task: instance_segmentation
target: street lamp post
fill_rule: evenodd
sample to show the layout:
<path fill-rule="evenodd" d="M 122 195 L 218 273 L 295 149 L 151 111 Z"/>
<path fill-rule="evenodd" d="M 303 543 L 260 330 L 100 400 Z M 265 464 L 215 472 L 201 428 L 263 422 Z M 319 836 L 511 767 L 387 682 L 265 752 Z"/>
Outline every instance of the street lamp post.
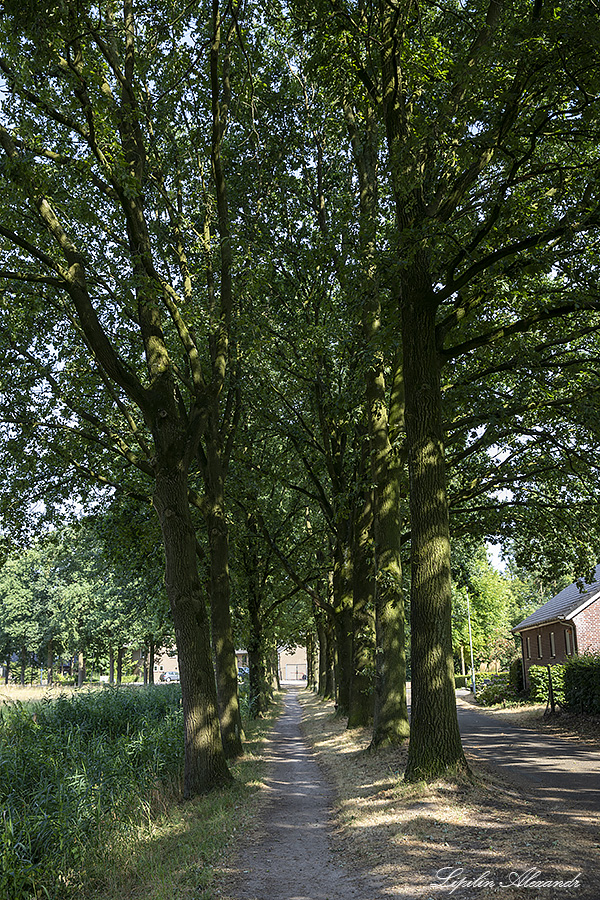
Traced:
<path fill-rule="evenodd" d="M 469 641 L 470 646 L 471 668 L 471 680 L 473 696 L 476 696 L 475 676 L 474 667 L 473 646 L 472 639 L 470 605 L 468 586 L 466 587 L 468 619 Z"/>

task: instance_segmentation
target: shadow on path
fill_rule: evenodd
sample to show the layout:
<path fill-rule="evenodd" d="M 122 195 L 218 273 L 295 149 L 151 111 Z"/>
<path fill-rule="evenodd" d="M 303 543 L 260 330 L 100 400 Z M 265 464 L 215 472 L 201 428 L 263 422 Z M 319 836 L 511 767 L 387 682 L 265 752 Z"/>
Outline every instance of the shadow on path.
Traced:
<path fill-rule="evenodd" d="M 332 848 L 330 838 L 330 806 L 333 799 L 315 760 L 300 733 L 301 710 L 296 691 L 292 690 L 285 693 L 285 710 L 276 723 L 267 747 L 269 768 L 266 783 L 268 799 L 261 811 L 261 827 L 251 844 L 240 851 L 231 874 L 233 883 L 227 886 L 226 893 L 237 900 L 378 900 L 383 897 L 376 883 L 346 869 Z"/>
<path fill-rule="evenodd" d="M 555 815 L 569 816 L 577 819 L 600 811 L 600 752 L 577 742 L 538 733 L 525 727 L 506 724 L 458 699 L 457 705 L 459 724 L 464 748 L 549 805 Z"/>

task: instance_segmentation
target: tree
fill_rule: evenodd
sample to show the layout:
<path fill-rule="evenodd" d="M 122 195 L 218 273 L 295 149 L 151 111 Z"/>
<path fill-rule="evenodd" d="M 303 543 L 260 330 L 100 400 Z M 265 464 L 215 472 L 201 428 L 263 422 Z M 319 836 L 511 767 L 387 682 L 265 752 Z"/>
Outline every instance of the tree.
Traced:
<path fill-rule="evenodd" d="M 349 83 L 371 102 L 386 130 L 388 158 L 387 169 L 396 222 L 385 281 L 400 309 L 406 439 L 410 476 L 410 496 L 413 719 L 407 778 L 419 778 L 464 765 L 456 718 L 452 683 L 449 501 L 447 487 L 445 424 L 453 421 L 452 394 L 441 390 L 442 366 L 446 383 L 463 356 L 476 370 L 478 353 L 538 328 L 548 321 L 597 307 L 596 292 L 577 260 L 587 257 L 598 223 L 595 181 L 588 174 L 596 165 L 595 153 L 590 157 L 593 110 L 598 94 L 591 49 L 581 24 L 598 36 L 596 13 L 587 7 L 552 14 L 541 4 L 519 3 L 509 10 L 494 1 L 467 6 L 445 3 L 426 9 L 408 2 L 334 3 L 328 18 L 318 2 L 295 4 L 310 35 L 317 34 L 329 53 L 318 61 L 331 82 Z M 480 365 L 479 382 L 502 371 L 500 360 L 487 369 Z M 459 439 L 476 449 L 477 435 L 463 431 Z M 571 125 L 577 129 L 577 155 L 572 156 Z"/>
<path fill-rule="evenodd" d="M 16 102 L 3 107 L 0 134 L 4 163 L 1 238 L 6 262 L 1 274 L 12 302 L 3 311 L 2 334 L 39 393 L 28 393 L 26 404 L 53 397 L 54 407 L 47 404 L 42 426 L 81 437 L 150 478 L 153 504 L 160 522 L 166 562 L 166 584 L 177 638 L 185 723 L 184 795 L 188 797 L 230 779 L 222 750 L 206 611 L 198 582 L 195 532 L 190 511 L 190 471 L 208 425 L 210 401 L 222 391 L 227 362 L 230 295 L 211 296 L 206 319 L 196 315 L 198 290 L 190 264 L 201 256 L 195 214 L 183 207 L 182 179 L 191 177 L 187 159 L 181 159 L 174 149 L 198 134 L 190 129 L 175 135 L 173 122 L 186 122 L 195 102 L 181 85 L 181 72 L 203 60 L 203 39 L 209 39 L 213 73 L 209 147 L 217 182 L 223 118 L 222 97 L 214 95 L 216 79 L 228 76 L 219 69 L 224 47 L 222 12 L 215 1 L 205 35 L 191 13 L 183 18 L 170 4 L 133 6 L 126 0 L 98 14 L 89 6 L 71 3 L 49 8 L 8 6 L 2 25 L 2 73 Z M 77 398 L 69 373 L 83 365 L 88 391 L 98 390 L 102 403 L 94 405 L 89 393 Z M 205 366 L 195 328 L 213 342 L 212 364 Z M 192 205 L 202 193 L 199 173 L 185 194 Z M 30 427 L 29 408 L 13 419 L 16 427 Z"/>

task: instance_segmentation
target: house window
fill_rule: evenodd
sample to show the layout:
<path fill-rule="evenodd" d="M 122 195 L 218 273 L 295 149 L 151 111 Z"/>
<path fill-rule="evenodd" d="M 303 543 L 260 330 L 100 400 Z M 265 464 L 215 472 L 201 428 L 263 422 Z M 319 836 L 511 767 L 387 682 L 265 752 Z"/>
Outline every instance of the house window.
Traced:
<path fill-rule="evenodd" d="M 531 659 L 531 643 L 530 638 L 528 635 L 526 638 L 526 651 L 527 659 Z"/>
<path fill-rule="evenodd" d="M 550 632 L 550 653 L 551 657 L 555 657 L 556 655 L 555 640 L 555 636 L 554 632 Z"/>
<path fill-rule="evenodd" d="M 541 634 L 537 634 L 537 644 L 538 658 L 543 658 L 542 645 L 542 638 Z"/>
<path fill-rule="evenodd" d="M 571 633 L 569 630 L 565 630 L 564 635 L 565 633 L 565 647 L 567 656 L 572 656 L 572 650 Z"/>

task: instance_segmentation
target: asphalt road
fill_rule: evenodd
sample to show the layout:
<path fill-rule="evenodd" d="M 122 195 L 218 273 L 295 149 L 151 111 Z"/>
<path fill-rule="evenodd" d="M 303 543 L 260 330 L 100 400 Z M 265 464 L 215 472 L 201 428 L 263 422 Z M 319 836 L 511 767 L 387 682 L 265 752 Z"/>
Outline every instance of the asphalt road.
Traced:
<path fill-rule="evenodd" d="M 600 812 L 600 752 L 576 741 L 544 735 L 526 727 L 510 726 L 464 702 L 459 695 L 457 703 L 459 725 L 465 750 L 498 769 L 504 775 L 559 811 L 568 812 L 573 811 Z"/>

